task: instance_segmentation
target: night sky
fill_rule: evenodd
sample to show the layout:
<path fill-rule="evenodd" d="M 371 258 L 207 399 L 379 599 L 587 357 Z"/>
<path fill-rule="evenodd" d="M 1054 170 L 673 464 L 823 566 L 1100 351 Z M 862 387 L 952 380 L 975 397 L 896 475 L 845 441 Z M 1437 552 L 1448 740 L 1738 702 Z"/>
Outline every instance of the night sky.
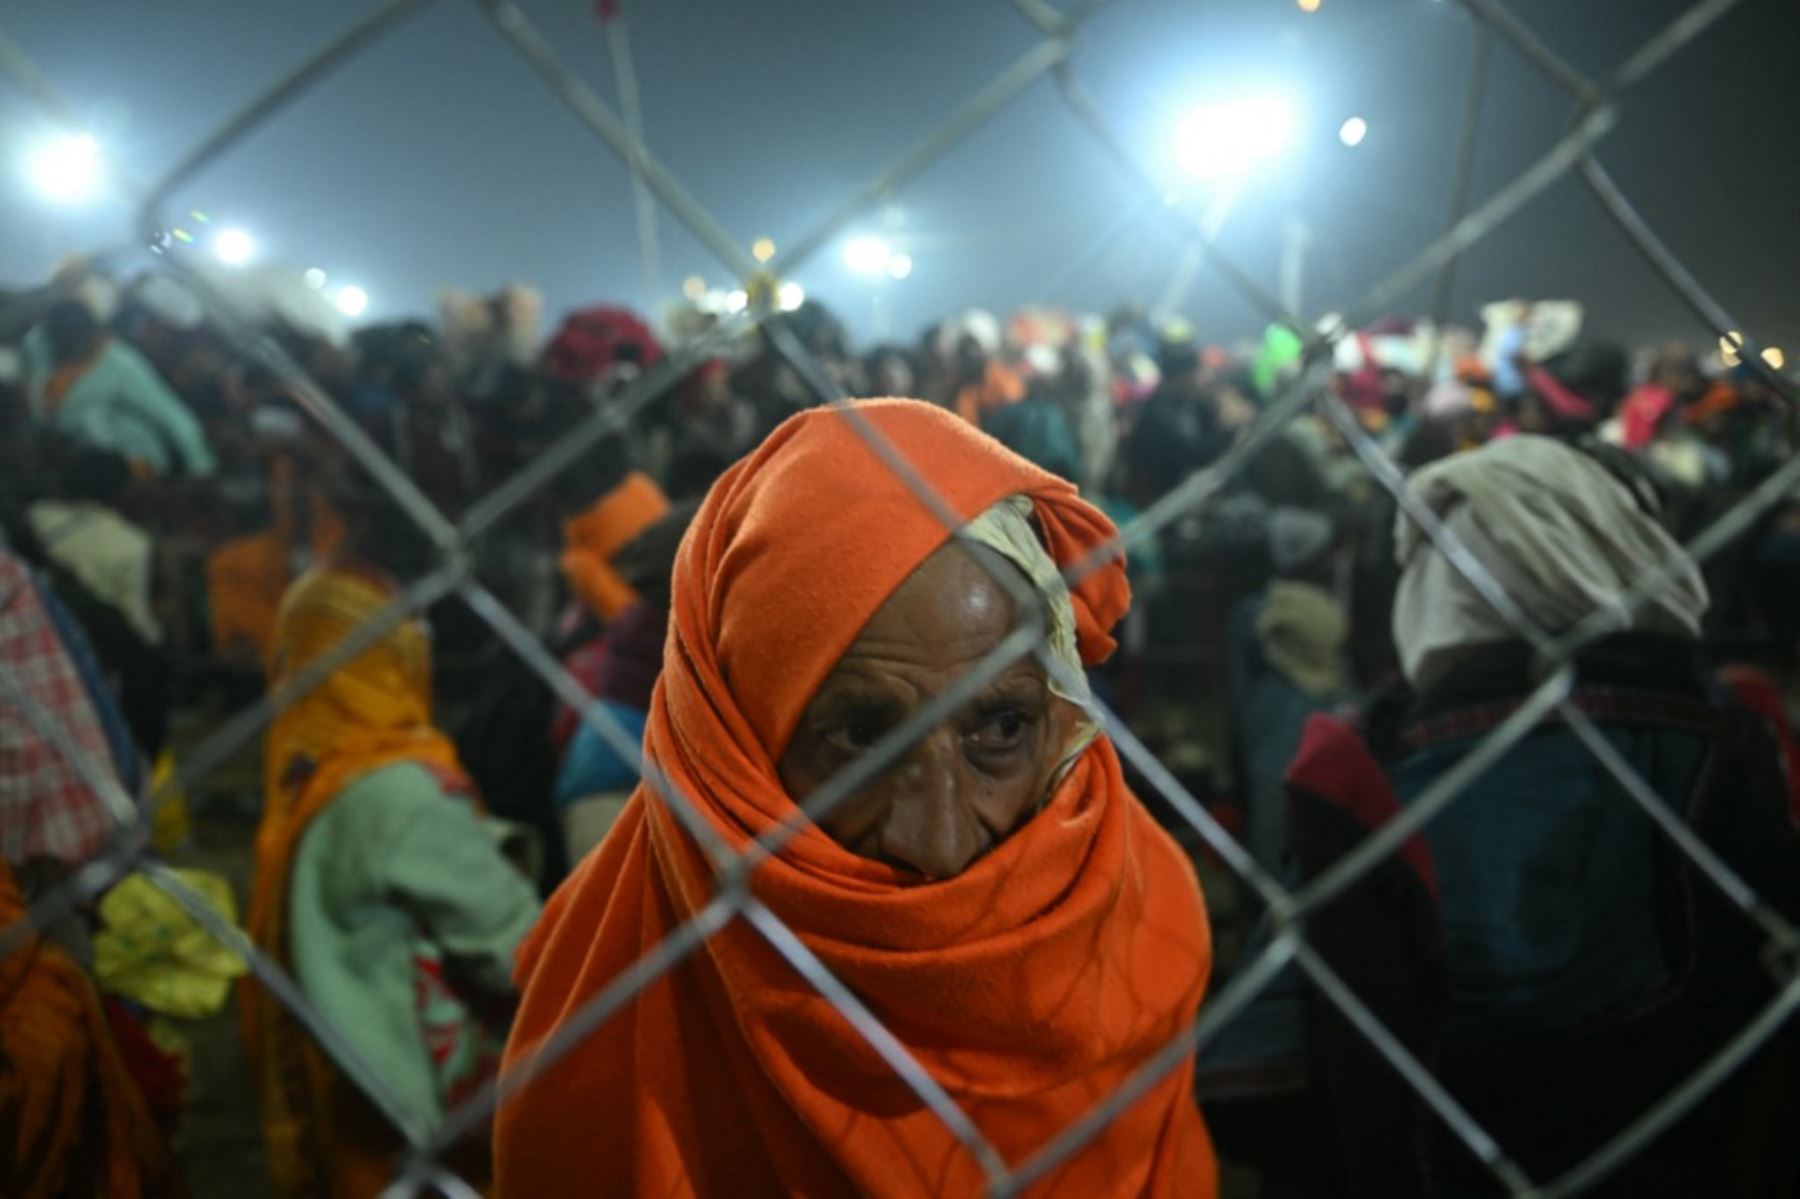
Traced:
<path fill-rule="evenodd" d="M 471 4 L 440 0 L 287 109 L 185 188 L 176 200 L 253 231 L 265 258 L 320 268 L 370 291 L 372 318 L 427 311 L 438 285 L 484 290 L 515 279 L 541 288 L 550 314 L 604 299 L 645 307 L 626 169 L 544 87 Z M 1303 283 L 1310 313 L 1346 303 L 1442 228 L 1473 27 L 1456 5 L 1429 0 L 1326 0 L 1313 16 L 1286 0 L 1120 0 L 1088 27 L 1074 64 L 1105 114 L 1174 185 L 1169 142 L 1179 115 L 1195 101 L 1274 89 L 1292 97 L 1300 120 L 1291 152 L 1247 182 L 1223 229 L 1222 242 L 1258 278 L 1274 286 L 1282 226 L 1298 215 L 1315 233 Z M 1037 31 L 1002 0 L 667 0 L 627 3 L 651 148 L 738 239 L 795 239 L 1032 44 Z M 1183 244 L 1175 228 L 1087 137 L 1046 79 L 852 232 L 879 232 L 917 261 L 912 278 L 879 288 L 895 332 L 908 337 L 932 318 L 971 304 L 1005 310 L 1035 299 L 1086 310 L 1160 296 Z M 1756 337 L 1800 349 L 1800 7 L 1791 0 L 1746 0 L 1633 93 L 1599 155 L 1651 222 Z M 71 100 L 102 144 L 142 178 L 156 175 L 227 114 L 369 6 L 345 0 L 284 4 L 191 0 L 7 0 L 0 23 Z M 1593 332 L 1634 342 L 1699 332 L 1699 324 L 1629 248 L 1576 178 L 1557 183 L 1463 261 L 1452 312 L 1468 322 L 1480 301 L 1519 294 L 1584 300 Z M 101 245 L 124 232 L 125 206 L 101 201 L 75 212 L 54 209 L 26 191 L 18 163 L 50 127 L 19 91 L 0 80 L 0 287 L 36 283 L 62 254 Z M 1508 47 L 1496 42 L 1472 188 L 1477 203 L 1542 153 L 1566 127 L 1571 101 Z M 1508 0 L 1512 11 L 1583 71 L 1602 75 L 1687 5 L 1683 0 Z M 605 100 L 615 97 L 602 30 L 587 0 L 522 0 L 526 13 Z M 867 335 L 876 297 L 843 266 L 836 242 L 795 277 Z M 1203 272 L 1184 306 L 1205 339 L 1250 335 L 1260 322 L 1219 278 Z M 726 272 L 664 212 L 663 281 L 671 294 L 690 273 L 722 285 Z M 1369 120 L 1369 138 L 1354 151 L 1337 144 L 1339 122 L 1355 114 Z M 1428 308 L 1428 286 L 1403 308 Z"/>

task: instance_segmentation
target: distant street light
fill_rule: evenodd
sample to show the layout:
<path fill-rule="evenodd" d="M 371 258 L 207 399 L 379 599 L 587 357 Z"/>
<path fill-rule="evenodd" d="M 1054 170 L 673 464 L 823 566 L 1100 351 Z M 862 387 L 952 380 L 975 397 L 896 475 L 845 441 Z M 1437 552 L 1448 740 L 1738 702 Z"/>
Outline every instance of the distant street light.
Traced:
<path fill-rule="evenodd" d="M 796 282 L 790 281 L 781 284 L 777 292 L 777 299 L 780 310 L 786 312 L 795 311 L 805 303 L 806 295 L 803 286 Z"/>
<path fill-rule="evenodd" d="M 1338 134 L 1340 142 L 1347 147 L 1355 147 L 1361 144 L 1368 134 L 1368 125 L 1366 120 L 1359 116 L 1353 116 L 1345 121 L 1341 126 Z"/>
<path fill-rule="evenodd" d="M 888 260 L 887 269 L 890 276 L 896 280 L 905 280 L 913 272 L 914 262 L 911 256 L 906 254 L 894 254 Z"/>
<path fill-rule="evenodd" d="M 335 300 L 338 309 L 345 317 L 354 318 L 361 316 L 368 308 L 369 298 L 365 290 L 355 285 L 347 285 L 338 290 Z"/>
<path fill-rule="evenodd" d="M 98 188 L 104 169 L 97 140 L 86 134 L 63 134 L 51 139 L 38 148 L 26 162 L 26 172 L 35 190 L 44 198 L 60 204 L 77 204 L 91 198 Z"/>
<path fill-rule="evenodd" d="M 1292 136 L 1294 121 L 1291 105 L 1278 96 L 1261 96 L 1239 101 L 1204 104 L 1191 110 L 1177 128 L 1173 147 L 1176 162 L 1185 173 L 1198 180 L 1231 181 L 1245 177 L 1258 163 L 1274 158 L 1285 150 Z"/>
<path fill-rule="evenodd" d="M 1785 366 L 1785 355 L 1782 348 L 1771 346 L 1764 348 L 1761 356 L 1766 365 L 1775 370 L 1782 370 Z"/>
<path fill-rule="evenodd" d="M 767 263 L 775 257 L 776 251 L 776 244 L 770 237 L 758 237 L 752 244 L 751 252 L 754 259 L 759 263 Z"/>
<path fill-rule="evenodd" d="M 221 231 L 214 240 L 213 246 L 214 252 L 221 262 L 228 266 L 235 267 L 244 266 L 252 260 L 256 252 L 255 240 L 244 230 L 237 228 L 228 228 Z"/>
<path fill-rule="evenodd" d="M 888 272 L 893 253 L 887 243 L 880 238 L 871 236 L 857 236 L 846 242 L 843 252 L 843 260 L 852 271 L 860 275 L 873 276 Z"/>
<path fill-rule="evenodd" d="M 305 270 L 302 275 L 302 282 L 307 289 L 316 291 L 324 288 L 328 280 L 326 272 L 322 268 L 313 267 Z"/>

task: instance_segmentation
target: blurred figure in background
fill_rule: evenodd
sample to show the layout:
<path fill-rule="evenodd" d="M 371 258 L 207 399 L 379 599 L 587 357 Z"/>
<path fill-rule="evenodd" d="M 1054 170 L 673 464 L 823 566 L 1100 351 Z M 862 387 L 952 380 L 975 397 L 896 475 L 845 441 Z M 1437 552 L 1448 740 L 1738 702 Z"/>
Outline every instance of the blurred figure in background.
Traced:
<path fill-rule="evenodd" d="M 69 759 L 38 722 L 51 721 L 64 744 L 92 763 L 103 763 L 114 786 L 137 773 L 137 751 L 129 739 L 110 734 L 103 713 L 105 691 L 90 684 L 63 634 L 48 595 L 25 563 L 0 539 L 0 670 L 7 684 L 0 692 L 0 855 L 20 866 L 43 859 L 70 871 L 104 848 L 118 824 L 100 781 Z M 23 709 L 14 692 L 33 705 L 38 721 Z"/>
<path fill-rule="evenodd" d="M 108 333 L 82 299 L 68 298 L 53 304 L 41 325 L 27 336 L 24 344 L 29 395 L 36 420 L 87 446 L 122 454 L 138 471 L 158 477 L 181 473 L 202 478 L 215 472 L 216 462 L 195 417 L 134 347 Z"/>
<path fill-rule="evenodd" d="M 1774 996 L 1773 982 L 1757 963 L 1758 931 L 1651 822 L 1569 726 L 1546 723 L 1474 779 L 1454 802 L 1310 928 L 1322 953 L 1532 1177 L 1556 1177 L 1683 1081 Z M 1645 500 L 1576 449 L 1522 435 L 1417 471 L 1408 486 L 1454 532 L 1530 619 L 1557 635 L 1598 611 L 1616 613 L 1629 626 L 1582 651 L 1570 701 L 1596 724 L 1614 752 L 1767 902 L 1790 919 L 1800 916 L 1800 865 L 1780 753 L 1766 725 L 1710 683 L 1698 664 L 1698 634 L 1709 597 L 1693 563 L 1643 506 Z M 1375 698 L 1360 728 L 1315 717 L 1291 771 L 1295 852 L 1302 881 L 1316 877 L 1363 835 L 1422 796 L 1541 683 L 1531 648 L 1405 515 L 1396 528 L 1402 575 L 1392 618 L 1407 689 Z M 1794 1177 L 1792 1045 L 1779 1038 L 1600 1188 L 1602 1193 L 1637 1196 L 1764 1193 L 1768 1180 Z M 1384 1064 L 1322 1004 L 1314 1054 L 1337 1105 L 1340 1138 L 1366 1147 L 1362 1160 L 1429 1161 L 1429 1195 L 1476 1187 L 1479 1170 L 1406 1091 L 1377 1104 Z M 1668 587 L 1631 610 L 1622 603 L 1634 584 L 1666 570 Z"/>
<path fill-rule="evenodd" d="M 971 309 L 940 325 L 935 339 L 934 356 L 939 363 L 946 404 L 965 420 L 979 427 L 996 412 L 1023 399 L 1027 389 L 1017 374 L 1001 360 L 1001 326 L 992 314 L 980 309 Z"/>
<path fill-rule="evenodd" d="M 1269 558 L 1274 573 L 1267 584 L 1235 607 L 1227 634 L 1227 678 L 1237 742 L 1238 788 L 1245 814 L 1244 844 L 1260 865 L 1278 878 L 1283 871 L 1287 850 L 1287 796 L 1282 782 L 1311 715 L 1346 703 L 1352 695 L 1346 650 L 1348 619 L 1332 588 L 1334 530 L 1329 516 L 1317 510 L 1283 506 L 1268 513 Z"/>
<path fill-rule="evenodd" d="M 615 567 L 611 559 L 625 545 L 667 514 L 670 506 L 661 489 L 647 474 L 632 472 L 564 525 L 564 548 L 560 562 L 572 592 L 592 616 L 605 623 L 616 619 L 639 598 Z"/>
<path fill-rule="evenodd" d="M 64 477 L 66 499 L 45 498 L 32 504 L 27 513 L 39 541 L 48 556 L 127 621 L 143 642 L 154 645 L 162 639 L 154 601 L 154 547 L 149 533 L 120 514 L 118 504 L 130 480 L 128 464 L 116 454 L 89 448 L 76 451 Z"/>
<path fill-rule="evenodd" d="M 656 680 L 661 672 L 676 551 L 698 504 L 690 502 L 675 506 L 625 544 L 612 556 L 611 567 L 638 598 L 609 624 L 591 688 L 596 701 L 635 745 L 642 740 Z M 572 730 L 557 778 L 555 800 L 560 813 L 568 863 L 574 864 L 597 846 L 616 821 L 639 778 L 631 757 L 621 754 L 592 724 L 584 721 Z"/>
<path fill-rule="evenodd" d="M 252 940 L 293 972 L 309 1002 L 342 1032 L 355 1056 L 377 1074 L 416 1126 L 430 1128 L 494 1072 L 508 1017 L 512 952 L 539 914 L 535 889 L 508 856 L 512 831 L 488 822 L 448 739 L 433 725 L 429 636 L 418 620 L 403 621 L 283 710 L 270 727 L 265 758 L 267 781 L 248 924 Z M 245 1035 L 259 1091 L 271 1168 L 282 1195 L 374 1196 L 387 1187 L 400 1134 L 262 986 L 247 982 L 240 994 Z M 398 594 L 398 582 L 430 552 L 407 522 L 378 499 L 350 500 L 347 542 L 295 584 L 281 607 L 270 681 L 276 687 L 352 635 Z M 465 1143 L 467 1178 L 485 1174 L 479 1136 Z"/>
<path fill-rule="evenodd" d="M 90 908 L 83 904 L 43 924 L 26 907 L 67 884 L 75 871 L 111 845 L 137 774 L 136 749 L 106 713 L 111 702 L 79 645 L 66 638 L 80 635 L 24 563 L 0 542 L 0 738 L 0 936 L 10 942 L 0 960 L 0 1182 L 8 1196 L 119 1195 L 131 1197 L 180 1193 L 165 1139 L 120 1052 L 113 1024 L 86 971 L 91 962 Z"/>
<path fill-rule="evenodd" d="M 0 925 L 14 941 L 0 961 L 0 1126 L 0 1175 L 7 1195 L 23 1199 L 56 1199 L 63 1196 L 105 1196 L 109 1199 L 151 1199 L 184 1193 L 171 1154 L 138 1086 L 127 1071 L 100 1000 L 84 970 L 63 947 L 45 939 L 30 925 L 26 900 L 7 861 L 0 859 Z"/>

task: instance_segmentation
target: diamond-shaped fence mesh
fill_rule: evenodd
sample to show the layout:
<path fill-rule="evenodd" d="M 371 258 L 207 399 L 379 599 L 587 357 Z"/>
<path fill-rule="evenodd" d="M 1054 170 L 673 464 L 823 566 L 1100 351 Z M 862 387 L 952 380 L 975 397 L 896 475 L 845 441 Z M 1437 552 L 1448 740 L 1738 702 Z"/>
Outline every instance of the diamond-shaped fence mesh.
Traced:
<path fill-rule="evenodd" d="M 484 1133 L 496 1109 L 724 928 L 741 921 L 835 1008 L 977 1163 L 992 1194 L 1023 1193 L 1058 1168 L 1156 1082 L 1232 1025 L 1278 978 L 1298 974 L 1506 1193 L 1577 1195 L 1633 1160 L 1781 1032 L 1800 1000 L 1795 928 L 1659 795 L 1572 694 L 1576 655 L 1629 624 L 1632 612 L 1675 584 L 1676 563 L 1642 577 L 1625 599 L 1557 635 L 1533 622 L 1484 560 L 1407 487 L 1403 469 L 1323 380 L 1337 342 L 1435 278 L 1438 329 L 1446 324 L 1451 274 L 1460 258 L 1556 181 L 1573 174 L 1666 283 L 1721 337 L 1739 337 L 1741 361 L 1788 405 L 1800 397 L 1708 290 L 1641 217 L 1598 158 L 1607 136 L 1630 115 L 1634 90 L 1737 6 L 1732 0 L 1703 0 L 1644 43 L 1604 80 L 1585 77 L 1495 0 L 1459 0 L 1475 30 L 1446 226 L 1340 316 L 1324 323 L 1289 310 L 1180 208 L 1163 209 L 1160 185 L 1080 84 L 1082 28 L 1105 4 L 1015 0 L 1041 38 L 915 144 L 766 264 L 736 242 L 636 132 L 637 120 L 596 96 L 520 8 L 506 0 L 472 0 L 500 38 L 634 177 L 640 226 L 672 217 L 743 284 L 748 303 L 638 377 L 455 517 L 445 513 L 305 368 L 179 254 L 163 254 L 157 267 L 202 297 L 208 319 L 246 359 L 278 376 L 315 424 L 408 516 L 430 545 L 432 560 L 378 616 L 187 750 L 177 772 L 138 800 L 13 679 L 0 676 L 0 697 L 104 801 L 115 826 L 99 853 L 34 902 L 27 920 L 45 928 L 136 870 L 247 960 L 254 974 L 405 1139 L 391 1193 L 475 1193 L 450 1165 L 458 1142 Z M 844 772 L 796 805 L 786 823 L 737 852 L 692 802 L 642 757 L 636 738 L 569 673 L 521 617 L 479 578 L 474 562 L 485 538 L 608 440 L 624 437 L 693 370 L 732 340 L 760 328 L 768 347 L 823 404 L 841 399 L 831 373 L 780 317 L 772 280 L 785 278 L 1028 90 L 1054 87 L 1073 118 L 1166 218 L 1180 223 L 1203 261 L 1260 312 L 1301 339 L 1298 369 L 1222 456 L 1194 472 L 1119 529 L 1117 543 L 1066 569 L 1069 583 L 1211 505 L 1297 417 L 1321 417 L 1463 577 L 1536 654 L 1539 685 L 1402 809 L 1325 869 L 1293 888 L 1264 869 L 1127 723 L 1099 699 L 1091 712 L 1135 776 L 1240 882 L 1264 912 L 1263 933 L 1229 978 L 1216 981 L 1195 1022 L 1080 1118 L 1021 1160 L 1006 1160 L 939 1081 L 754 891 L 758 866 L 891 765 L 1023 652 L 1037 652 L 1052 675 L 1063 668 L 1046 650 L 1043 622 L 1027 620 L 952 687 L 883 735 Z M 161 805 L 218 769 L 291 702 L 404 622 L 452 595 L 628 762 L 716 865 L 716 890 L 695 916 L 562 1021 L 556 1032 L 429 1128 L 308 998 L 287 967 L 251 944 L 152 851 L 149 830 Z M 1564 725 L 1691 867 L 1753 926 L 1774 979 L 1767 1004 L 1666 1094 L 1643 1094 L 1638 1117 L 1557 1177 L 1532 1177 L 1309 941 L 1309 920 L 1367 878 L 1547 721 Z M 387 0 L 243 106 L 155 181 L 118 180 L 137 200 L 135 225 L 93 258 L 166 242 L 169 196 L 310 88 L 328 88 L 345 62 L 378 39 L 402 36 L 425 0 Z M 1471 206 L 1471 179 L 1491 58 L 1516 53 L 1570 97 L 1568 130 L 1515 178 Z M 1794 492 L 1800 461 L 1787 462 L 1706 527 L 1686 548 L 1704 563 Z M 932 463 L 910 461 L 853 405 L 835 411 L 952 535 L 961 522 L 932 484 Z M 53 119 L 77 128 L 74 109 L 0 28 L 0 70 Z M 1036 602 L 1014 574 L 996 569 L 993 577 L 1032 613 Z M 23 919 L 0 935 L 0 948 L 10 953 L 27 934 Z"/>

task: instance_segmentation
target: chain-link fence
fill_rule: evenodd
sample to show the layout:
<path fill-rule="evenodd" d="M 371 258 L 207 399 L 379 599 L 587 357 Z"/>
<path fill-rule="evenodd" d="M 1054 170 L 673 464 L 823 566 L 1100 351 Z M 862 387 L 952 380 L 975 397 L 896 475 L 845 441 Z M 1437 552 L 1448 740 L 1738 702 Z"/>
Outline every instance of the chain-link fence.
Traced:
<path fill-rule="evenodd" d="M 1743 328 L 1641 217 L 1598 157 L 1608 134 L 1630 115 L 1632 93 L 1736 7 L 1736 0 L 1701 0 L 1600 79 L 1586 77 L 1495 0 L 1459 0 L 1473 26 L 1479 64 L 1492 50 L 1518 54 L 1569 95 L 1568 131 L 1493 196 L 1465 211 L 1484 77 L 1477 68 L 1452 168 L 1455 209 L 1446 227 L 1327 328 L 1288 310 L 1195 225 L 1189 233 L 1209 264 L 1260 311 L 1304 340 L 1300 371 L 1225 455 L 1191 476 L 1120 530 L 1117 545 L 1129 550 L 1214 498 L 1294 417 L 1312 410 L 1333 425 L 1433 543 L 1541 658 L 1542 681 L 1528 700 L 1391 820 L 1300 890 L 1286 889 L 1254 860 L 1109 709 L 1096 701 L 1094 714 L 1127 761 L 1266 906 L 1272 932 L 1186 1030 L 1114 1092 L 1024 1160 L 1005 1161 L 936 1080 L 750 888 L 759 863 L 881 771 L 1028 645 L 1056 670 L 1034 625 L 1015 632 L 951 690 L 895 728 L 774 832 L 736 854 L 691 803 L 652 770 L 644 777 L 717 864 L 717 890 L 702 911 L 567 1019 L 554 1036 L 427 1132 L 282 968 L 226 923 L 150 851 L 147 830 L 158 806 L 219 766 L 291 701 L 427 605 L 456 594 L 620 755 L 641 764 L 638 745 L 471 571 L 471 546 L 605 439 L 621 432 L 728 338 L 763 324 L 776 350 L 823 399 L 836 399 L 828 375 L 780 322 L 767 280 L 790 274 L 1033 86 L 1054 86 L 1078 124 L 1108 152 L 1120 172 L 1158 202 L 1161 188 L 1081 85 L 1078 54 L 1084 25 L 1103 4 L 1013 0 L 1042 38 L 765 267 L 747 253 L 510 0 L 473 0 L 502 38 L 647 191 L 749 289 L 751 305 L 631 383 L 620 396 L 453 520 L 448 518 L 292 358 L 175 255 L 160 264 L 205 298 L 210 317 L 247 356 L 277 372 L 305 407 L 436 545 L 436 562 L 373 621 L 255 705 L 233 716 L 188 754 L 177 774 L 141 803 L 5 676 L 0 691 L 108 805 L 117 824 L 107 848 L 34 904 L 29 919 L 41 927 L 138 869 L 236 952 L 405 1137 L 409 1147 L 392 1193 L 474 1193 L 444 1165 L 450 1147 L 485 1128 L 497 1106 L 727 925 L 742 920 L 830 1002 L 980 1164 L 992 1194 L 1017 1194 L 1045 1177 L 1199 1046 L 1210 1041 L 1284 969 L 1298 969 L 1499 1183 L 1512 1194 L 1575 1195 L 1606 1178 L 1689 1112 L 1781 1029 L 1800 1002 L 1796 931 L 1675 814 L 1571 698 L 1574 655 L 1628 623 L 1630 612 L 1670 584 L 1674 567 L 1639 578 L 1624 603 L 1555 636 L 1532 623 L 1484 563 L 1405 488 L 1401 470 L 1320 380 L 1338 338 L 1437 276 L 1552 184 L 1573 172 L 1658 274 L 1721 337 Z M 1676 849 L 1761 931 L 1777 986 L 1768 1005 L 1669 1094 L 1644 1097 L 1640 1116 L 1559 1178 L 1531 1178 L 1308 943 L 1306 918 L 1359 882 L 1546 720 L 1569 728 Z M 122 180 L 139 201 L 126 247 L 152 243 L 172 226 L 163 208 L 176 189 L 377 40 L 400 36 L 429 0 L 386 0 L 232 115 L 156 181 Z M 1790 462 L 1692 540 L 1688 552 L 1703 562 L 1800 484 L 1800 461 Z M 850 406 L 837 412 L 951 531 L 960 523 L 928 483 L 928 465 L 909 462 Z M 76 127 L 73 109 L 19 47 L 0 30 L 0 68 L 53 118 Z M 1741 358 L 1790 404 L 1800 399 L 1786 379 L 1764 365 L 1756 338 L 1744 336 Z M 1098 556 L 1065 571 L 1072 584 L 1104 559 Z M 17 924 L 0 938 L 9 953 L 25 931 Z"/>

